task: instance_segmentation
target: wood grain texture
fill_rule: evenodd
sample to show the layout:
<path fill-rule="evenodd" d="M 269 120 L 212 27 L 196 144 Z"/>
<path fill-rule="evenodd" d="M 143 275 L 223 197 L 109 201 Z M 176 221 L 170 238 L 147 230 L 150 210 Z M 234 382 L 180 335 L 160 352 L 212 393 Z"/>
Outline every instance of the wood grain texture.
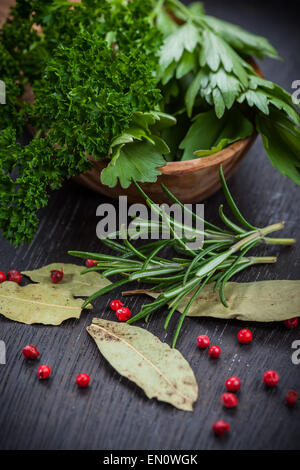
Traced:
<path fill-rule="evenodd" d="M 280 324 L 250 324 L 254 334 L 253 344 L 246 346 L 239 345 L 235 336 L 244 323 L 211 319 L 186 319 L 178 345 L 179 349 L 192 366 L 199 384 L 199 396 L 194 413 L 178 411 L 169 405 L 147 400 L 143 392 L 112 370 L 84 329 L 96 315 L 112 321 L 114 317 L 109 308 L 109 299 L 120 296 L 120 291 L 97 301 L 94 310 L 83 315 L 80 320 L 69 320 L 60 327 L 29 326 L 14 323 L 0 316 L 0 339 L 7 343 L 7 365 L 0 365 L 0 449 L 300 449 L 300 404 L 294 409 L 288 409 L 283 402 L 286 390 L 294 388 L 300 392 L 300 366 L 291 364 L 292 342 L 300 339 L 300 328 L 289 331 Z M 68 249 L 98 250 L 100 245 L 95 233 L 97 218 L 95 214 L 98 204 L 111 201 L 71 182 L 52 195 L 49 207 L 40 213 L 41 221 L 38 233 L 32 245 L 14 249 L 3 239 L 0 245 L 0 269 L 33 269 L 54 261 L 75 262 L 67 254 Z M 241 209 L 254 224 L 261 225 L 284 219 L 287 223 L 284 232 L 286 236 L 295 236 L 300 242 L 300 189 L 277 172 L 269 163 L 259 139 L 230 181 L 230 187 Z M 285 63 L 267 60 L 263 68 L 267 77 L 271 77 L 290 90 L 292 81 L 300 78 L 299 28 L 293 2 L 286 2 L 275 10 L 273 2 L 253 1 L 249 2 L 229 1 L 209 0 L 207 7 L 209 13 L 239 24 L 254 32 L 268 36 L 285 59 Z M 258 251 L 262 256 L 280 254 L 277 265 L 254 267 L 237 278 L 243 282 L 267 279 L 300 279 L 300 245 L 293 248 L 263 247 Z M 221 402 L 225 378 L 237 374 L 242 380 L 238 409 L 233 410 L 223 409 Z M 212 343 L 221 345 L 222 354 L 219 360 L 208 359 L 207 351 L 199 351 L 194 341 L 199 334 L 209 334 Z M 170 344 L 174 330 L 163 331 L 164 314 L 151 318 L 146 328 Z M 227 419 L 233 429 L 226 439 L 215 439 L 210 428 L 216 419 Z M 270 368 L 277 370 L 281 377 L 280 385 L 275 389 L 266 390 L 262 383 L 263 372 Z M 25 362 L 20 349 L 27 343 L 34 343 L 42 353 L 39 363 Z M 216 205 L 224 200 L 220 191 L 205 202 L 206 217 L 213 222 L 217 221 Z M 50 381 L 39 382 L 36 377 L 36 367 L 42 363 L 47 363 L 54 369 Z M 74 377 L 81 372 L 89 373 L 92 378 L 90 388 L 78 391 Z M 146 298 L 126 298 L 126 304 L 136 313 Z"/>

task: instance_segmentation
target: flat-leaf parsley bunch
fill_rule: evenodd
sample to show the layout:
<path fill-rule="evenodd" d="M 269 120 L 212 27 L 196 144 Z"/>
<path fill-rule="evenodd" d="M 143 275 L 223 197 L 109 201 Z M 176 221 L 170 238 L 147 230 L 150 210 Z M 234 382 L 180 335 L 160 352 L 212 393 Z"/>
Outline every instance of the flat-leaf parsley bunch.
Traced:
<path fill-rule="evenodd" d="M 266 150 L 274 166 L 300 185 L 300 148 L 299 115 L 289 94 L 277 85 L 258 76 L 251 65 L 251 56 L 277 58 L 277 53 L 266 39 L 249 33 L 238 27 L 205 14 L 202 4 L 196 2 L 187 7 L 178 0 L 83 0 L 79 3 L 66 0 L 18 0 L 0 34 L 0 78 L 6 85 L 7 104 L 1 106 L 0 123 L 0 227 L 5 237 L 16 245 L 33 239 L 38 222 L 37 210 L 47 205 L 49 188 L 58 189 L 64 180 L 87 170 L 93 165 L 87 156 L 108 162 L 101 175 L 101 183 L 113 187 L 119 182 L 124 189 L 133 182 L 155 182 L 165 161 L 185 160 L 207 156 L 253 133 L 255 128 L 261 133 Z M 37 129 L 35 137 L 25 148 L 15 142 L 26 123 Z M 34 90 L 35 103 L 30 105 L 19 98 L 30 88 Z"/>

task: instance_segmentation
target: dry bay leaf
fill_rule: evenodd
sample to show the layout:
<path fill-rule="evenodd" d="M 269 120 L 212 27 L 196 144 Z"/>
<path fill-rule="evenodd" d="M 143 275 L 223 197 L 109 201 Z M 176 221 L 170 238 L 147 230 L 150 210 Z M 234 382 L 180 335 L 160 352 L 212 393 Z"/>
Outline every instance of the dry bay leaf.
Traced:
<path fill-rule="evenodd" d="M 235 319 L 247 321 L 265 322 L 282 321 L 291 318 L 300 316 L 300 281 L 284 280 L 271 280 L 245 283 L 229 282 L 226 285 L 225 292 L 229 307 L 225 308 L 220 301 L 218 292 L 213 293 L 213 283 L 204 287 L 199 296 L 192 305 L 188 313 L 189 317 L 210 317 L 226 319 Z M 188 301 L 188 296 L 177 309 L 182 313 Z M 158 295 L 148 294 L 154 297 Z"/>
<path fill-rule="evenodd" d="M 81 273 L 86 267 L 68 263 L 52 263 L 36 270 L 28 271 L 23 271 L 22 274 L 27 276 L 34 282 L 42 283 L 46 285 L 53 286 L 50 276 L 51 270 L 59 270 L 63 269 L 64 276 L 61 282 L 54 285 L 58 289 L 68 290 L 75 296 L 89 296 L 98 290 L 110 284 L 110 281 L 104 278 L 97 272 L 89 272 L 83 275 Z"/>
<path fill-rule="evenodd" d="M 158 338 L 146 330 L 141 328 L 132 326 L 125 323 L 113 322 L 95 318 L 92 323 L 87 329 L 88 333 L 93 337 L 100 351 L 107 360 L 119 373 L 135 383 L 143 389 L 148 398 L 155 397 L 159 400 L 169 403 L 181 410 L 193 411 L 193 404 L 196 400 L 198 395 L 198 386 L 193 372 L 188 363 L 178 350 L 170 348 L 167 343 L 162 343 Z"/>
<path fill-rule="evenodd" d="M 21 288 L 17 283 L 8 281 L 0 284 L 0 314 L 11 320 L 27 324 L 31 324 L 38 323 L 48 325 L 59 325 L 65 320 L 71 318 L 79 318 L 82 310 L 82 299 L 74 299 L 73 295 L 68 290 L 56 289 L 53 285 L 31 284 Z"/>

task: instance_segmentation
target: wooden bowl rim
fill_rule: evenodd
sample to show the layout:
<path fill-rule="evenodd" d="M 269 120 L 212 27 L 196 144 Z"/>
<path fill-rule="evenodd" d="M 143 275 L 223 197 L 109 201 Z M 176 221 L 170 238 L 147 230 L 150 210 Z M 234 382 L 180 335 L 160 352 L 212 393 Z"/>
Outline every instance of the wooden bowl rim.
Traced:
<path fill-rule="evenodd" d="M 256 132 L 250 136 L 244 139 L 238 141 L 234 143 L 222 150 L 216 153 L 211 155 L 190 160 L 183 161 L 179 161 L 167 162 L 164 166 L 159 168 L 162 174 L 169 175 L 181 174 L 185 174 L 197 171 L 214 166 L 218 166 L 229 159 L 231 159 L 237 152 L 241 152 L 246 149 L 250 142 L 256 138 L 257 134 Z"/>

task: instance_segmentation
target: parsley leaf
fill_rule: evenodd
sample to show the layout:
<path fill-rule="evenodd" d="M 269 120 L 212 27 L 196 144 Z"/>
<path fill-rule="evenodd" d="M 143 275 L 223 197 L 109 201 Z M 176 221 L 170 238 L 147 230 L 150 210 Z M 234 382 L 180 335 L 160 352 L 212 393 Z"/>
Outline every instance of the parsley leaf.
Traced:
<path fill-rule="evenodd" d="M 200 55 L 200 64 L 202 67 L 206 65 L 214 72 L 218 70 L 220 66 L 228 73 L 232 72 L 241 82 L 244 86 L 248 86 L 248 79 L 247 70 L 249 66 L 222 38 L 210 30 L 205 29 L 203 33 L 203 43 Z"/>
<path fill-rule="evenodd" d="M 249 89 L 240 95 L 237 102 L 242 103 L 246 100 L 250 107 L 256 106 L 263 114 L 269 115 L 269 109 L 271 105 L 284 112 L 295 124 L 300 125 L 300 119 L 299 112 L 294 107 L 291 95 L 279 86 L 269 81 L 263 80 L 259 77 L 253 75 L 251 78 Z"/>
<path fill-rule="evenodd" d="M 205 16 L 204 21 L 209 26 L 217 33 L 231 46 L 240 53 L 248 55 L 254 55 L 260 59 L 262 59 L 266 56 L 273 58 L 278 58 L 277 52 L 266 38 L 251 33 L 238 26 L 211 16 Z"/>
<path fill-rule="evenodd" d="M 191 23 L 187 23 L 182 26 L 179 26 L 175 31 L 175 32 L 168 36 L 163 45 L 160 54 L 160 64 L 165 68 L 167 67 L 174 61 L 178 62 L 182 55 L 185 50 L 191 52 L 194 50 L 199 40 L 199 36 L 197 28 Z"/>
<path fill-rule="evenodd" d="M 300 131 L 289 119 L 285 117 L 277 109 L 272 109 L 270 112 L 270 116 L 266 116 L 260 113 L 256 115 L 256 124 L 258 132 L 262 135 L 264 146 L 267 153 L 273 166 L 277 168 L 281 174 L 288 177 L 293 180 L 296 184 L 300 185 L 300 148 L 299 144 L 300 140 Z"/>
<path fill-rule="evenodd" d="M 30 241 L 33 239 L 38 223 L 36 212 L 47 204 L 49 196 L 47 190 L 50 185 L 54 189 L 60 186 L 64 177 L 64 172 L 59 170 L 56 166 L 53 159 L 53 148 L 51 144 L 44 139 L 34 139 L 24 148 L 19 144 L 15 143 L 16 135 L 15 130 L 8 128 L 0 132 L 0 197 L 1 201 L 0 222 L 0 227 L 4 236 L 17 246 L 24 241 Z"/>
<path fill-rule="evenodd" d="M 143 182 L 155 182 L 160 171 L 156 169 L 166 163 L 164 156 L 170 152 L 169 147 L 160 136 L 163 131 L 176 124 L 176 120 L 172 116 L 159 112 L 154 112 L 144 113 L 138 112 L 133 115 L 131 124 L 125 133 L 114 139 L 111 145 L 109 155 L 111 161 L 101 173 L 101 182 L 109 186 L 113 187 L 117 184 L 118 180 L 123 188 L 129 187 L 132 181 Z"/>
<path fill-rule="evenodd" d="M 219 151 L 231 144 L 237 141 L 245 138 L 251 135 L 254 130 L 252 123 L 247 119 L 243 115 L 238 109 L 233 109 L 224 114 L 222 118 L 218 119 L 213 109 L 193 117 L 193 123 L 184 139 L 180 144 L 180 148 L 184 150 L 182 160 L 188 160 L 195 158 L 207 156 Z"/>
<path fill-rule="evenodd" d="M 119 178 L 120 183 L 123 188 L 128 188 L 133 180 L 140 182 L 155 182 L 160 174 L 162 173 L 157 169 L 165 164 L 165 160 L 162 155 L 163 148 L 167 154 L 168 148 L 164 146 L 163 142 L 160 138 L 153 136 L 154 143 L 147 142 L 137 142 L 129 143 L 121 148 L 118 153 L 117 158 L 113 159 L 101 173 L 101 182 L 106 185 L 112 187 L 116 186 Z"/>

